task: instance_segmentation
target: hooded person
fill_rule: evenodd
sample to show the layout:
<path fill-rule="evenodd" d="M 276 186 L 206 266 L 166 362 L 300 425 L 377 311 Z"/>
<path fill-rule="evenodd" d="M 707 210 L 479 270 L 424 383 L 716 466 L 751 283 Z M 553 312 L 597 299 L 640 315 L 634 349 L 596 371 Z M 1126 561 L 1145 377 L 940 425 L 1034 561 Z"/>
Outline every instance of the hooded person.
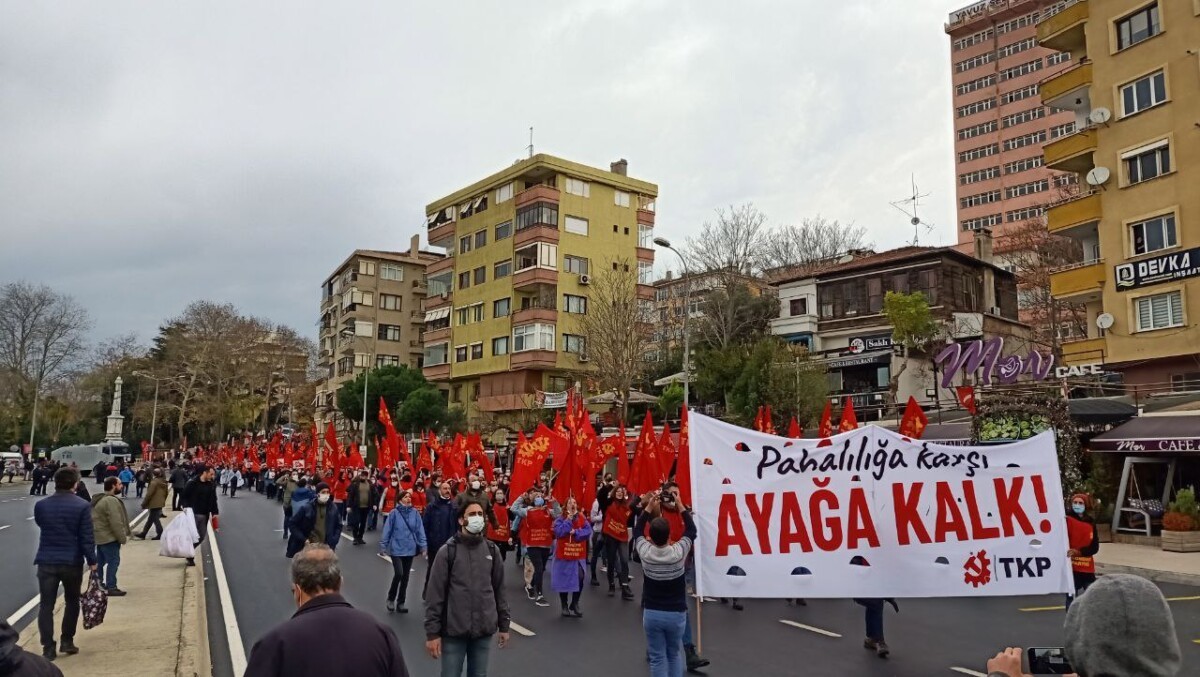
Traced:
<path fill-rule="evenodd" d="M 340 511 L 332 499 L 332 490 L 327 482 L 319 482 L 316 488 L 315 499 L 297 504 L 293 501 L 293 516 L 289 525 L 290 534 L 286 554 L 290 559 L 308 543 L 323 543 L 335 550 L 341 535 Z"/>

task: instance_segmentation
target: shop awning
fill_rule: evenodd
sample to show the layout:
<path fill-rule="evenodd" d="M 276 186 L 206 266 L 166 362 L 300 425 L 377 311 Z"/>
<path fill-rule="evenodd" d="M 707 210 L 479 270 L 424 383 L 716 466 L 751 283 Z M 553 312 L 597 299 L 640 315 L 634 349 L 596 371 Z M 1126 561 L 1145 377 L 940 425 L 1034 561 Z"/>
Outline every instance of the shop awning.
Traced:
<path fill-rule="evenodd" d="M 450 306 L 440 307 L 426 312 L 424 321 L 429 322 L 438 320 L 448 318 L 451 310 Z"/>
<path fill-rule="evenodd" d="M 1123 422 L 1137 416 L 1137 407 L 1118 398 L 1094 397 L 1096 398 L 1086 398 L 1072 399 L 1067 401 L 1068 408 L 1071 418 L 1080 423 L 1098 424 L 1110 424 Z"/>
<path fill-rule="evenodd" d="M 972 436 L 972 424 L 969 420 L 965 422 L 937 423 L 928 423 L 920 439 L 943 444 L 969 444 Z"/>
<path fill-rule="evenodd" d="M 1173 452 L 1182 452 L 1200 454 L 1200 415 L 1188 415 L 1184 416 L 1140 416 L 1091 439 L 1090 449 L 1095 452 L 1166 453 Z"/>
<path fill-rule="evenodd" d="M 892 354 L 892 350 L 880 350 L 867 352 L 855 355 L 845 356 L 823 360 L 825 367 L 829 370 L 841 369 L 854 366 L 890 364 Z"/>

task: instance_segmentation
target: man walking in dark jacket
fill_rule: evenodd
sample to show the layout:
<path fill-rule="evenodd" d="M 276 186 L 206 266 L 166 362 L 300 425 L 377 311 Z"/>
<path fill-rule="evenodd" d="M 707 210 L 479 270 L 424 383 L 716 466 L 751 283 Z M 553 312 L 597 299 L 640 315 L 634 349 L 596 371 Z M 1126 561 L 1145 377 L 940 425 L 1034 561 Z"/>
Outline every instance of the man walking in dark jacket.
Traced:
<path fill-rule="evenodd" d="M 194 545 L 199 546 L 205 539 L 210 518 L 213 524 L 214 531 L 219 529 L 219 510 L 217 502 L 216 487 L 214 480 L 215 472 L 211 467 L 201 466 L 196 478 L 188 482 L 182 493 L 181 503 L 184 509 L 191 508 L 194 514 L 196 526 L 199 536 L 199 541 Z M 194 558 L 187 558 L 187 566 L 195 566 Z"/>
<path fill-rule="evenodd" d="M 308 546 L 293 559 L 291 570 L 293 596 L 298 609 L 292 618 L 263 636 L 252 648 L 244 677 L 362 677 L 378 675 L 405 677 L 409 675 L 398 641 L 393 631 L 369 614 L 353 608 L 340 594 L 342 578 L 335 553 L 322 543 Z M 324 651 L 319 647 L 332 647 Z"/>
<path fill-rule="evenodd" d="M 423 515 L 423 520 L 428 546 L 426 555 L 428 565 L 426 571 L 425 586 L 428 586 L 430 574 L 438 549 L 452 537 L 459 528 L 449 482 L 443 481 L 438 484 L 438 494 L 430 498 Z"/>
<path fill-rule="evenodd" d="M 361 545 L 365 543 L 363 539 L 371 507 L 378 502 L 378 495 L 373 484 L 368 478 L 368 472 L 364 469 L 359 471 L 357 477 L 351 481 L 348 492 L 346 504 L 349 510 L 354 544 Z"/>
<path fill-rule="evenodd" d="M 170 480 L 173 495 L 172 500 L 172 510 L 177 511 L 181 510 L 181 499 L 183 490 L 185 489 L 189 480 L 188 472 L 183 464 L 179 464 L 171 473 Z"/>
<path fill-rule="evenodd" d="M 332 499 L 331 488 L 326 482 L 320 482 L 317 486 L 317 492 L 313 500 L 302 500 L 297 503 L 289 528 L 289 539 L 285 555 L 290 558 L 303 549 L 307 543 L 322 543 L 335 550 L 341 534 L 340 510 Z"/>
<path fill-rule="evenodd" d="M 95 549 L 90 503 L 75 494 L 75 488 L 79 481 L 79 473 L 71 468 L 61 468 L 54 476 L 56 494 L 40 500 L 34 506 L 35 521 L 40 529 L 39 547 L 34 562 L 37 566 L 40 600 L 38 623 L 44 657 L 51 661 L 57 657 L 54 639 L 54 608 L 60 583 L 64 592 L 64 609 L 59 650 L 66 654 L 75 654 L 80 650 L 72 643 L 78 624 L 84 561 L 93 572 L 96 568 Z"/>

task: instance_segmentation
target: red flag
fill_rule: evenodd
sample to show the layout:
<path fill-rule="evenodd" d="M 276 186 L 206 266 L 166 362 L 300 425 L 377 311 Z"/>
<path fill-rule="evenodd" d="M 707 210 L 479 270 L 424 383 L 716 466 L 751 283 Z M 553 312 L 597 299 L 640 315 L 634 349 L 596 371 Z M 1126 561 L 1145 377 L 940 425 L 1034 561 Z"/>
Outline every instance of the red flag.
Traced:
<path fill-rule="evenodd" d="M 902 420 L 899 429 L 899 433 L 904 436 L 914 439 L 919 439 L 922 435 L 928 423 L 927 417 L 912 395 L 908 400 Z"/>
<path fill-rule="evenodd" d="M 416 467 L 416 473 L 419 474 L 422 469 L 432 472 L 433 468 L 433 464 L 430 451 L 425 441 L 422 441 L 420 447 Z"/>
<path fill-rule="evenodd" d="M 831 417 L 831 404 L 828 400 L 825 405 L 819 425 L 818 432 L 819 437 L 824 438 L 831 437 L 833 433 Z"/>
<path fill-rule="evenodd" d="M 770 405 L 766 405 L 764 411 L 764 416 L 762 432 L 769 433 L 767 434 L 775 435 L 776 433 L 773 422 L 773 415 Z"/>
<path fill-rule="evenodd" d="M 846 397 L 844 401 L 838 432 L 848 432 L 857 429 L 858 425 L 853 405 L 852 398 Z"/>
<path fill-rule="evenodd" d="M 803 433 L 798 423 L 797 418 L 793 415 L 790 420 L 787 433 L 787 437 L 795 439 L 801 438 Z"/>
<path fill-rule="evenodd" d="M 754 420 L 753 427 L 754 430 L 761 432 L 763 431 L 763 415 L 764 411 L 762 406 L 760 405 L 757 410 Z"/>
<path fill-rule="evenodd" d="M 676 452 L 669 427 L 669 424 L 664 420 L 662 432 L 656 449 L 660 471 L 659 477 L 661 482 L 665 481 L 670 477 L 671 467 L 675 462 Z"/>
<path fill-rule="evenodd" d="M 332 421 L 330 421 L 327 426 L 324 438 L 325 443 L 334 454 L 334 456 L 342 456 L 342 451 L 337 436 L 337 434 Z"/>
<path fill-rule="evenodd" d="M 969 411 L 972 415 L 976 415 L 976 410 L 975 391 L 974 386 L 966 385 L 956 387 L 957 396 L 959 401 L 965 409 Z"/>
<path fill-rule="evenodd" d="M 659 472 L 659 468 L 656 451 L 657 442 L 655 438 L 651 414 L 648 410 L 637 442 L 630 479 L 630 491 L 638 495 L 646 493 L 656 487 L 656 478 Z"/>
<path fill-rule="evenodd" d="M 624 485 L 628 484 L 630 472 L 630 465 L 628 455 L 627 437 L 623 419 L 619 426 L 617 456 L 617 483 Z"/>
<path fill-rule="evenodd" d="M 366 467 L 365 460 L 361 454 L 357 443 L 352 443 L 347 466 L 354 469 L 361 469 Z"/>
<path fill-rule="evenodd" d="M 690 445 L 689 434 L 688 411 L 685 404 L 681 413 L 680 439 L 676 467 L 676 481 L 679 485 L 680 497 L 684 505 L 688 506 L 692 505 L 692 495 L 690 461 Z"/>

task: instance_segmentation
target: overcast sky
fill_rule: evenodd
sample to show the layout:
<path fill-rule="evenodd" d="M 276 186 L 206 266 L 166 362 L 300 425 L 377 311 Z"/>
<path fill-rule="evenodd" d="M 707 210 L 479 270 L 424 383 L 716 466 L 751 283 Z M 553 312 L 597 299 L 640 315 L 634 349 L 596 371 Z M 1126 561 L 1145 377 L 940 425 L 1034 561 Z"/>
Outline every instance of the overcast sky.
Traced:
<path fill-rule="evenodd" d="M 936 0 L 615 1 L 237 2 L 39 2 L 0 0 L 0 282 L 22 279 L 47 284 L 82 301 L 96 322 L 95 339 L 132 331 L 149 340 L 160 323 L 197 298 L 226 301 L 315 337 L 321 280 L 354 248 L 406 249 L 411 235 L 423 231 L 424 204 L 508 165 L 526 153 L 528 127 L 535 127 L 535 149 L 598 167 L 625 156 L 630 174 L 659 184 L 658 233 L 682 241 L 720 207 L 752 200 L 777 224 L 817 215 L 865 226 L 877 248 L 901 245 L 913 237 L 907 218 L 888 204 L 908 194 L 911 174 L 928 197 L 924 216 L 938 227 L 921 244 L 954 242 L 954 191 L 946 14 L 967 3 Z"/>

